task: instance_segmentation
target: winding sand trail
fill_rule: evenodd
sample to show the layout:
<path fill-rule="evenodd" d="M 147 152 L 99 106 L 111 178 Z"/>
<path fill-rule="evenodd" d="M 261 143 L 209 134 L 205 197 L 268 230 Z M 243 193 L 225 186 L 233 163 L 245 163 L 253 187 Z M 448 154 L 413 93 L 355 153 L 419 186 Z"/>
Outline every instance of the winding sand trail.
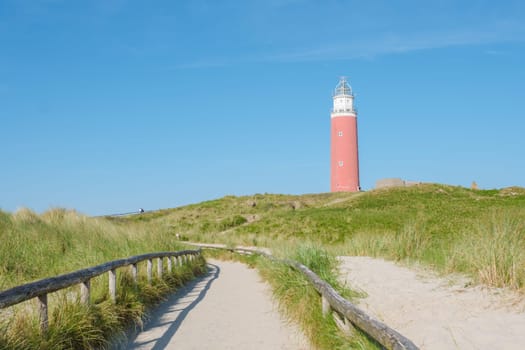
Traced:
<path fill-rule="evenodd" d="M 197 279 L 180 290 L 158 308 L 144 328 L 135 338 L 130 340 L 126 349 L 154 350 L 167 349 L 255 349 L 279 349 L 288 350 L 311 349 L 302 333 L 295 327 L 284 320 L 279 314 L 273 302 L 269 286 L 263 282 L 257 272 L 238 262 L 210 260 L 208 262 L 209 271 L 205 276 Z"/>
<path fill-rule="evenodd" d="M 520 350 L 525 348 L 525 301 L 523 297 L 507 290 L 468 285 L 468 280 L 460 277 L 454 279 L 438 277 L 426 270 L 401 266 L 389 261 L 367 257 L 340 257 L 340 269 L 341 277 L 352 289 L 364 291 L 368 296 L 360 301 L 357 305 L 369 314 L 382 321 L 410 339 L 422 349 L 430 350 L 465 349 L 491 349 Z"/>

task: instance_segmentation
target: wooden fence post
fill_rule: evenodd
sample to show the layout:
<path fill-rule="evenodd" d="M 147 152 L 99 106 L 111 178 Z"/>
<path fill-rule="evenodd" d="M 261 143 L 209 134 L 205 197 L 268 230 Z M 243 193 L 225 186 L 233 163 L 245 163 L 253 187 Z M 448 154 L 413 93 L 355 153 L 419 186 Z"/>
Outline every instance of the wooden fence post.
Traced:
<path fill-rule="evenodd" d="M 348 318 L 344 316 L 343 321 L 347 334 L 351 335 L 352 334 L 355 332 L 355 328 Z"/>
<path fill-rule="evenodd" d="M 85 305 L 89 305 L 90 303 L 90 280 L 84 280 L 80 285 L 80 293 L 81 291 L 80 299 L 81 303 Z"/>
<path fill-rule="evenodd" d="M 152 281 L 152 259 L 147 259 L 147 280 L 150 285 Z"/>
<path fill-rule="evenodd" d="M 171 256 L 168 256 L 167 259 L 167 265 L 168 273 L 171 273 L 172 271 L 172 260 Z"/>
<path fill-rule="evenodd" d="M 322 301 L 322 312 L 323 316 L 326 316 L 329 312 L 331 307 L 329 302 L 328 299 L 326 299 L 324 295 L 321 295 Z"/>
<path fill-rule="evenodd" d="M 344 315 L 340 315 L 337 311 L 333 311 L 332 314 L 334 320 L 339 329 L 345 334 L 349 336 L 350 336 L 354 333 L 355 329 L 351 322 Z"/>
<path fill-rule="evenodd" d="M 113 270 L 108 271 L 109 281 L 109 292 L 111 301 L 114 303 L 116 302 L 116 269 L 111 269 Z"/>
<path fill-rule="evenodd" d="M 37 297 L 39 304 L 39 309 L 40 329 L 42 334 L 46 333 L 48 329 L 48 307 L 47 294 L 44 294 Z"/>
<path fill-rule="evenodd" d="M 131 270 L 132 276 L 135 286 L 137 286 L 138 282 L 138 267 L 137 263 L 133 263 L 135 264 L 131 264 Z"/>
<path fill-rule="evenodd" d="M 158 278 L 161 279 L 162 279 L 163 271 L 163 258 L 161 257 L 160 256 L 157 260 L 157 268 Z"/>

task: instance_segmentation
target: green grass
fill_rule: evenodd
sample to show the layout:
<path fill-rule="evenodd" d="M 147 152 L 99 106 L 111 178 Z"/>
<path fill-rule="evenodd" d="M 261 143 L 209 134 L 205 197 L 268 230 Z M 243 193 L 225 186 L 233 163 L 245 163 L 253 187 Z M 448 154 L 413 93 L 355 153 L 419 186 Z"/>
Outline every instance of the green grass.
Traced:
<path fill-rule="evenodd" d="M 153 251 L 173 251 L 185 248 L 181 246 L 175 236 L 156 226 L 138 222 L 116 222 L 103 218 L 91 218 L 63 209 L 54 209 L 39 215 L 24 209 L 11 215 L 0 211 L 0 257 L 0 290 L 41 278 L 48 277 L 103 263 L 112 260 Z"/>
<path fill-rule="evenodd" d="M 384 189 L 355 194 L 349 193 L 331 193 L 315 195 L 291 196 L 265 194 L 247 197 L 229 197 L 205 203 L 203 207 L 197 205 L 179 208 L 165 213 L 163 217 L 156 220 L 170 226 L 172 231 L 179 233 L 189 240 L 260 246 L 275 248 L 309 242 L 320 245 L 341 254 L 378 256 L 393 260 L 423 263 L 442 273 L 460 272 L 468 275 L 478 282 L 493 286 L 523 290 L 525 286 L 525 189 L 516 187 L 499 190 L 472 190 L 460 187 L 430 184 L 411 187 Z M 245 217 L 248 222 L 231 227 L 224 233 L 217 223 L 235 215 Z M 201 219 L 214 225 L 200 231 Z M 187 222 L 188 217 L 193 219 L 193 225 Z M 300 203 L 294 210 L 292 203 Z M 497 254 L 491 247 L 497 248 Z"/>
<path fill-rule="evenodd" d="M 261 246 L 277 249 L 284 246 L 293 247 L 301 243 L 310 242 L 324 247 L 340 254 L 377 256 L 399 261 L 418 262 L 443 273 L 459 272 L 469 275 L 477 282 L 491 286 L 506 287 L 523 291 L 525 286 L 525 188 L 514 187 L 498 190 L 473 190 L 460 187 L 432 184 L 424 184 L 411 187 L 382 189 L 361 193 L 331 193 L 296 196 L 265 194 L 241 197 L 230 196 L 199 204 L 162 211 L 162 215 L 155 213 L 140 219 L 168 233 L 181 235 L 185 240 Z M 126 222 L 139 219 L 123 219 Z"/>

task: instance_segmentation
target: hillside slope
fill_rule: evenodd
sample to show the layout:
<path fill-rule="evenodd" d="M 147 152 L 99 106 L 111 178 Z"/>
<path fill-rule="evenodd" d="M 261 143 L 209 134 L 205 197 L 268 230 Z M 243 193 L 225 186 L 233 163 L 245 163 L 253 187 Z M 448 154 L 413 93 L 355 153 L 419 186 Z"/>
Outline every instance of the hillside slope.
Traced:
<path fill-rule="evenodd" d="M 272 247 L 275 252 L 306 242 L 322 245 L 340 254 L 379 256 L 389 259 L 419 261 L 444 272 L 466 272 L 480 282 L 495 286 L 507 286 L 522 290 L 525 284 L 525 189 L 516 187 L 499 190 L 471 190 L 467 188 L 430 184 L 403 188 L 394 188 L 357 193 L 329 193 L 300 195 L 259 194 L 239 197 L 231 196 L 177 208 L 167 209 L 126 217 L 88 218 L 71 211 L 57 209 L 38 215 L 25 209 L 11 215 L 0 211 L 0 238 L 3 243 L 0 247 L 0 289 L 22 282 L 53 275 L 120 257 L 156 250 L 174 249 L 178 241 L 195 241 Z"/>
<path fill-rule="evenodd" d="M 468 273 L 478 281 L 495 286 L 507 286 L 518 289 L 524 288 L 525 279 L 525 188 L 514 187 L 498 190 L 472 190 L 460 187 L 432 184 L 423 184 L 417 186 L 384 189 L 358 193 L 329 193 L 298 196 L 267 194 L 239 197 L 230 196 L 198 204 L 155 212 L 120 220 L 146 223 L 157 227 L 169 235 L 177 235 L 184 240 L 214 242 L 272 247 L 277 249 L 305 242 L 311 242 L 329 247 L 342 254 L 379 256 L 391 259 L 420 261 L 444 272 L 458 271 Z"/>

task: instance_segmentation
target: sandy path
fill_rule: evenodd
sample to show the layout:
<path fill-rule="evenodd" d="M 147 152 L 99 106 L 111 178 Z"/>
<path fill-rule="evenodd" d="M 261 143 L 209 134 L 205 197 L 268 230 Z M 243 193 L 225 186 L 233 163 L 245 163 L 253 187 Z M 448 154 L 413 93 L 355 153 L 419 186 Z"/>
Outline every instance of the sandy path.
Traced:
<path fill-rule="evenodd" d="M 406 268 L 387 261 L 365 257 L 341 257 L 341 275 L 351 288 L 367 292 L 368 297 L 359 301 L 359 307 L 409 338 L 422 349 L 525 349 L 525 312 L 522 299 L 519 303 L 519 297 L 506 291 L 477 287 L 465 287 L 465 282 L 436 277 L 427 272 Z"/>
<path fill-rule="evenodd" d="M 191 283 L 174 295 L 166 302 L 161 305 L 141 333 L 131 341 L 126 349 L 150 349 L 154 350 L 167 349 L 271 349 L 308 349 L 307 342 L 300 332 L 281 318 L 273 303 L 269 286 L 262 282 L 256 271 L 241 263 L 209 260 L 209 274 Z"/>

